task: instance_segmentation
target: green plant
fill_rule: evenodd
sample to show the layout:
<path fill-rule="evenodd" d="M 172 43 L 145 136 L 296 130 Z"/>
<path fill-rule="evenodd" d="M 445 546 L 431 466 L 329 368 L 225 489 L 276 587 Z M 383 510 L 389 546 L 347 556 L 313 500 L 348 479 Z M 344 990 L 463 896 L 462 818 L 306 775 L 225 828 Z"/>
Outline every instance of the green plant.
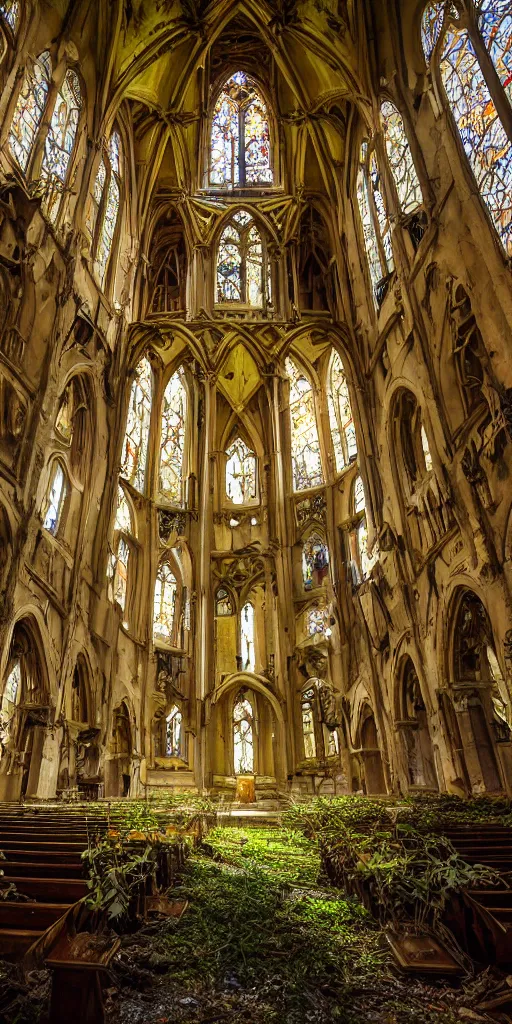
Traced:
<path fill-rule="evenodd" d="M 141 851 L 120 838 L 115 842 L 107 838 L 97 837 L 82 854 L 89 876 L 87 882 L 89 893 L 85 903 L 90 909 L 100 914 L 105 914 L 108 920 L 121 926 L 136 915 L 137 909 L 135 905 L 147 879 L 155 872 L 157 863 L 157 848 L 155 843 L 147 843 Z"/>

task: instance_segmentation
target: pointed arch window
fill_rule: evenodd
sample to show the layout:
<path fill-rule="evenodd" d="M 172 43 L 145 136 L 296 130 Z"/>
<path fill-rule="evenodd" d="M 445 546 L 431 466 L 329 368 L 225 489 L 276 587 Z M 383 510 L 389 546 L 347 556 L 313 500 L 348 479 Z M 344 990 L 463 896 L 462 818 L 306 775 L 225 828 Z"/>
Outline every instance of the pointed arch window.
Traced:
<path fill-rule="evenodd" d="M 68 173 L 70 159 L 74 148 L 78 124 L 82 107 L 82 98 L 79 78 L 75 71 L 68 69 L 56 100 L 46 138 L 41 170 L 41 177 L 45 184 L 45 209 L 52 222 L 56 220 Z"/>
<path fill-rule="evenodd" d="M 370 275 L 376 305 L 380 305 L 386 293 L 385 283 L 394 269 L 394 261 L 391 240 L 390 225 L 381 191 L 380 174 L 372 142 L 364 141 L 361 146 L 357 183 L 357 196 Z"/>
<path fill-rule="evenodd" d="M 268 273 L 268 263 L 264 241 L 250 214 L 245 210 L 241 210 L 234 214 L 225 228 L 220 238 L 217 260 L 217 292 L 216 299 L 218 303 L 238 303 L 257 308 L 263 307 L 270 298 L 270 283 Z"/>
<path fill-rule="evenodd" d="M 242 667 L 243 671 L 255 672 L 255 621 L 254 608 L 251 602 L 247 602 L 242 609 L 241 614 L 241 645 Z"/>
<path fill-rule="evenodd" d="M 227 590 L 223 588 L 217 590 L 215 602 L 215 614 L 220 617 L 231 616 L 233 613 L 233 605 L 229 594 Z"/>
<path fill-rule="evenodd" d="M 123 448 L 121 468 L 121 474 L 137 491 L 144 492 L 148 449 L 153 387 L 153 375 L 151 365 L 147 357 L 144 357 L 136 368 L 135 375 L 130 394 L 126 430 Z"/>
<path fill-rule="evenodd" d="M 322 585 L 323 578 L 328 574 L 329 558 L 329 551 L 323 539 L 316 533 L 312 533 L 304 543 L 302 557 L 303 579 L 305 589 L 309 590 Z"/>
<path fill-rule="evenodd" d="M 235 775 L 251 774 L 254 770 L 254 721 L 253 708 L 243 689 L 238 695 L 233 708 L 234 769 Z"/>
<path fill-rule="evenodd" d="M 366 501 L 363 480 L 359 474 L 353 482 L 352 493 L 352 513 L 354 525 L 350 533 L 349 540 L 353 582 L 356 586 L 367 578 L 375 560 L 375 556 L 370 557 L 368 550 L 368 531 L 366 511 Z"/>
<path fill-rule="evenodd" d="M 512 21 L 509 5 L 501 0 L 483 0 L 477 6 L 478 28 L 471 18 L 468 28 L 462 26 L 451 3 L 429 3 L 422 18 L 422 41 L 427 62 L 439 70 L 446 97 L 463 146 L 482 198 L 507 255 L 512 257 L 512 140 L 499 115 L 499 108 L 503 109 L 504 97 L 491 72 L 495 68 L 508 97 L 512 98 L 512 59 L 510 55 L 510 32 Z"/>
<path fill-rule="evenodd" d="M 287 358 L 285 366 L 287 376 L 290 382 L 290 391 L 289 395 L 291 427 L 291 445 L 293 488 L 297 491 L 321 485 L 324 481 L 319 436 L 316 418 L 313 388 L 308 378 L 291 359 Z"/>
<path fill-rule="evenodd" d="M 101 161 L 96 174 L 90 199 L 89 214 L 87 223 L 91 238 L 91 253 L 100 283 L 104 283 L 108 264 L 113 245 L 119 215 L 121 195 L 122 149 L 121 139 L 118 130 L 113 130 L 108 144 L 103 145 Z"/>
<path fill-rule="evenodd" d="M 302 718 L 302 727 L 304 746 L 304 756 L 306 760 L 315 759 L 317 755 L 315 728 L 316 696 L 314 689 L 309 689 L 303 692 L 301 704 Z"/>
<path fill-rule="evenodd" d="M 180 506 L 184 505 L 184 474 L 187 404 L 187 393 L 184 381 L 184 370 L 181 366 L 170 378 L 163 395 L 160 449 L 159 492 L 165 500 Z"/>
<path fill-rule="evenodd" d="M 166 757 L 176 757 L 180 758 L 182 755 L 182 715 L 177 705 L 173 705 L 170 712 L 166 717 Z"/>
<path fill-rule="evenodd" d="M 116 514 L 114 525 L 114 549 L 110 559 L 108 568 L 109 586 L 109 595 L 111 600 L 119 605 L 124 613 L 126 608 L 128 580 L 128 567 L 130 555 L 130 548 L 129 537 L 133 535 L 133 526 L 131 510 L 123 488 L 118 484 Z"/>
<path fill-rule="evenodd" d="M 336 471 L 340 472 L 351 462 L 357 458 L 357 444 L 347 381 L 343 365 L 338 352 L 333 351 L 330 360 L 328 370 L 328 408 L 332 442 L 335 456 Z"/>
<path fill-rule="evenodd" d="M 176 578 L 169 563 L 164 561 L 160 563 L 157 574 L 154 593 L 154 605 L 153 632 L 154 638 L 170 642 L 172 641 L 176 606 L 177 588 Z"/>
<path fill-rule="evenodd" d="M 37 59 L 27 65 L 20 92 L 18 96 L 9 132 L 9 148 L 23 172 L 27 170 L 36 136 L 38 132 L 47 103 L 48 95 L 52 72 L 52 65 L 49 51 L 44 51 Z"/>
<path fill-rule="evenodd" d="M 19 0 L 4 0 L 0 4 L 0 14 L 10 27 L 13 33 L 16 32 L 18 26 L 20 13 L 20 5 Z"/>
<path fill-rule="evenodd" d="M 241 505 L 247 504 L 255 500 L 257 495 L 256 468 L 256 456 L 240 437 L 237 437 L 226 451 L 226 495 L 234 504 Z"/>
<path fill-rule="evenodd" d="M 68 489 L 65 471 L 60 462 L 56 461 L 54 466 L 47 498 L 46 508 L 43 521 L 43 527 L 55 537 L 59 531 L 62 514 Z"/>
<path fill-rule="evenodd" d="M 271 163 L 269 124 L 266 106 L 254 81 L 244 72 L 238 71 L 228 79 L 222 88 L 215 105 L 212 118 L 209 170 L 209 182 L 211 186 L 228 188 L 270 184 L 274 181 Z"/>
<path fill-rule="evenodd" d="M 381 113 L 384 137 L 388 159 L 395 183 L 402 215 L 412 214 L 423 202 L 420 184 L 414 164 L 402 117 L 397 108 L 389 101 L 384 101 L 381 106 Z"/>

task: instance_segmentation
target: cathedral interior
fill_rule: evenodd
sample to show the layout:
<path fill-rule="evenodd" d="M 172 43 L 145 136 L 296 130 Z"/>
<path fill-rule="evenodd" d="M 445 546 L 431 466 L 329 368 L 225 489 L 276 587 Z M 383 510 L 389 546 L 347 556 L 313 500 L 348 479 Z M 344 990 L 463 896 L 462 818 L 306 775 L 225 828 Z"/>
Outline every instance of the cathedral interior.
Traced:
<path fill-rule="evenodd" d="M 207 1024 L 456 1024 L 459 1020 L 512 1022 L 512 88 L 512 6 L 503 0 L 0 0 L 0 1019 L 12 1024 Z M 424 986 L 426 975 L 459 979 L 459 995 Z M 460 981 L 479 971 L 485 980 L 469 994 Z"/>
<path fill-rule="evenodd" d="M 284 798 L 347 794 L 512 794 L 512 55 L 510 6 L 506 0 L 260 0 L 1 0 L 0 13 L 0 801 L 130 797 L 173 791 L 261 805 Z"/>

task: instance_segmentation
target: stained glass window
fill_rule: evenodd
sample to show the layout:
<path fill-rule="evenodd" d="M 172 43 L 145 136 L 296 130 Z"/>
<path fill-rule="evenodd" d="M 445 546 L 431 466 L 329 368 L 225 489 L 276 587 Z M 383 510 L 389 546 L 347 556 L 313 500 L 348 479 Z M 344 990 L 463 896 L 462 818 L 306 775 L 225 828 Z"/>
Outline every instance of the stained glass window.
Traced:
<path fill-rule="evenodd" d="M 112 601 L 120 605 L 123 612 L 126 606 L 128 571 L 128 565 L 130 553 L 130 549 L 127 536 L 133 533 L 132 517 L 129 504 L 122 486 L 118 486 L 116 515 L 114 526 L 115 552 L 111 556 L 107 572 L 109 579 L 109 595 Z"/>
<path fill-rule="evenodd" d="M 328 548 L 322 538 L 318 534 L 314 533 L 308 537 L 303 546 L 302 563 L 304 588 L 308 590 L 321 585 L 323 578 L 328 574 L 329 556 Z"/>
<path fill-rule="evenodd" d="M 45 51 L 32 63 L 26 68 L 21 89 L 17 99 L 9 134 L 9 146 L 22 171 L 26 171 L 28 166 L 33 145 L 46 105 L 52 69 L 49 51 Z"/>
<path fill-rule="evenodd" d="M 60 437 L 66 444 L 71 445 L 73 430 L 73 420 L 75 412 L 74 404 L 74 399 L 75 395 L 73 381 L 66 388 L 60 404 L 55 424 L 56 431 L 59 433 Z"/>
<path fill-rule="evenodd" d="M 17 27 L 20 11 L 20 5 L 18 0 L 3 0 L 0 4 L 0 13 L 9 25 L 13 32 L 15 32 Z"/>
<path fill-rule="evenodd" d="M 58 531 L 60 518 L 65 500 L 67 488 L 65 473 L 60 462 L 55 462 L 49 491 L 43 525 L 46 530 L 55 536 Z"/>
<path fill-rule="evenodd" d="M 351 552 L 354 577 L 354 583 L 360 583 L 366 579 L 376 559 L 376 554 L 370 557 L 368 553 L 368 530 L 366 514 L 363 514 L 359 520 L 351 537 Z M 365 513 L 366 507 L 366 502 L 363 482 L 361 477 L 357 476 L 354 481 L 352 494 L 353 514 Z"/>
<path fill-rule="evenodd" d="M 321 485 L 323 481 L 323 473 L 321 459 L 320 444 L 316 419 L 313 389 L 309 380 L 290 358 L 286 359 L 286 373 L 290 382 L 291 449 L 294 491 L 297 491 Z"/>
<path fill-rule="evenodd" d="M 401 114 L 391 102 L 385 101 L 381 106 L 381 113 L 385 143 L 389 162 L 397 190 L 401 210 L 404 215 L 411 213 L 421 205 L 423 200 L 420 185 L 412 157 Z"/>
<path fill-rule="evenodd" d="M 265 295 L 270 300 L 268 280 L 265 270 L 265 263 L 262 238 L 250 214 L 242 209 L 233 216 L 221 235 L 217 260 L 217 303 L 236 302 L 255 307 L 262 307 Z"/>
<path fill-rule="evenodd" d="M 354 513 L 356 514 L 366 509 L 365 495 L 363 482 L 361 476 L 358 475 L 354 480 L 353 489 L 353 499 Z"/>
<path fill-rule="evenodd" d="M 250 702 L 241 690 L 235 702 L 233 710 L 234 767 L 235 775 L 251 774 L 254 770 L 254 747 L 253 724 L 253 710 Z"/>
<path fill-rule="evenodd" d="M 64 189 L 70 158 L 73 150 L 82 103 L 80 84 L 78 77 L 73 70 L 68 70 L 56 100 L 46 138 L 41 171 L 41 176 L 46 185 L 45 208 L 51 220 L 55 221 L 59 209 L 60 199 Z"/>
<path fill-rule="evenodd" d="M 308 635 L 322 634 L 324 632 L 325 624 L 325 611 L 323 608 L 313 607 L 307 613 L 307 629 Z"/>
<path fill-rule="evenodd" d="M 227 450 L 226 473 L 226 492 L 229 499 L 235 504 L 243 505 L 256 499 L 256 456 L 240 437 L 238 436 Z"/>
<path fill-rule="evenodd" d="M 130 507 L 124 491 L 122 487 L 118 486 L 116 515 L 114 529 L 114 530 L 130 534 L 133 532 L 132 521 L 132 517 Z"/>
<path fill-rule="evenodd" d="M 423 48 L 427 59 L 429 59 L 435 47 L 441 33 L 446 3 L 442 0 L 442 2 L 432 2 L 428 4 L 423 16 L 421 30 Z"/>
<path fill-rule="evenodd" d="M 233 613 L 233 609 L 231 599 L 227 591 L 223 588 L 217 590 L 216 596 L 215 613 L 218 616 L 231 616 Z"/>
<path fill-rule="evenodd" d="M 498 115 L 492 96 L 477 58 L 475 48 L 467 30 L 450 25 L 445 32 L 440 55 L 440 70 L 445 92 L 467 156 L 482 197 L 508 256 L 512 256 L 512 145 Z M 480 6 L 480 26 L 487 46 L 503 83 L 511 96 L 509 30 L 511 18 L 507 4 L 485 0 Z M 440 16 L 439 4 L 429 4 L 423 16 L 423 38 L 427 60 L 430 55 L 428 44 L 430 28 Z"/>
<path fill-rule="evenodd" d="M 357 181 L 357 196 L 371 281 L 374 291 L 374 298 L 377 302 L 377 290 L 380 283 L 394 268 L 390 228 L 380 188 L 380 177 L 375 154 L 366 141 L 362 143 L 360 154 L 360 160 Z"/>
<path fill-rule="evenodd" d="M 137 367 L 130 394 L 126 431 L 123 449 L 121 468 L 121 475 L 125 478 L 140 492 L 144 491 L 151 414 L 153 377 L 151 366 L 148 359 L 144 357 Z"/>
<path fill-rule="evenodd" d="M 357 443 L 349 396 L 348 386 L 342 362 L 338 352 L 333 351 L 330 359 L 328 371 L 328 406 L 331 435 L 335 455 L 336 471 L 340 472 L 346 465 L 357 457 Z"/>
<path fill-rule="evenodd" d="M 93 241 L 92 250 L 100 282 L 103 284 L 112 247 L 119 213 L 121 192 L 120 182 L 121 166 L 121 140 L 118 132 L 113 130 L 108 146 L 104 146 L 103 155 L 96 176 L 90 201 L 88 225 Z"/>
<path fill-rule="evenodd" d="M 2 710 L 8 712 L 10 706 L 16 705 L 21 695 L 21 665 L 19 660 L 16 660 L 7 678 L 4 690 L 2 704 Z"/>
<path fill-rule="evenodd" d="M 483 0 L 476 4 L 479 13 L 478 22 L 479 28 L 494 65 L 503 85 L 512 101 L 512 9 L 509 0 Z"/>
<path fill-rule="evenodd" d="M 254 82 L 243 72 L 236 72 L 223 86 L 214 109 L 212 121 L 210 159 L 210 185 L 230 188 L 238 186 L 269 184 L 274 180 L 270 160 L 270 140 L 267 110 Z"/>
<path fill-rule="evenodd" d="M 183 487 L 183 475 L 185 452 L 186 417 L 187 407 L 187 394 L 184 382 L 184 370 L 180 367 L 171 377 L 164 391 L 162 406 L 162 421 L 160 447 L 159 492 L 168 501 L 181 506 L 184 500 Z"/>
<path fill-rule="evenodd" d="M 182 714 L 175 704 L 166 718 L 166 756 L 171 757 L 181 757 Z"/>
<path fill-rule="evenodd" d="M 153 634 L 155 638 L 172 641 L 177 589 L 176 578 L 168 562 L 162 562 L 159 566 L 155 583 L 154 602 Z"/>
<path fill-rule="evenodd" d="M 315 694 L 313 689 L 309 689 L 302 694 L 302 722 L 304 746 L 304 753 L 305 759 L 312 759 L 316 758 L 316 743 L 314 718 L 315 714 L 315 702 L 316 704 Z"/>
<path fill-rule="evenodd" d="M 253 672 L 255 669 L 255 632 L 254 609 L 253 605 L 248 601 L 242 609 L 241 616 L 241 644 L 242 666 L 243 671 Z"/>

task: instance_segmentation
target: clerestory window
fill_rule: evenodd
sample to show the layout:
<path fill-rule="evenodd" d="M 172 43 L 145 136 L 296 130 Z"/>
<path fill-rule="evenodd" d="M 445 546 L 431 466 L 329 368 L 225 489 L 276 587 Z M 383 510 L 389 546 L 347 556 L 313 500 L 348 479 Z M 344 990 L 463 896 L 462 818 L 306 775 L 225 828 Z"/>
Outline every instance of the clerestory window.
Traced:
<path fill-rule="evenodd" d="M 238 71 L 229 78 L 222 88 L 215 105 L 212 118 L 209 170 L 209 185 L 227 188 L 269 184 L 273 183 L 268 116 L 265 103 L 255 82 L 244 72 Z"/>

